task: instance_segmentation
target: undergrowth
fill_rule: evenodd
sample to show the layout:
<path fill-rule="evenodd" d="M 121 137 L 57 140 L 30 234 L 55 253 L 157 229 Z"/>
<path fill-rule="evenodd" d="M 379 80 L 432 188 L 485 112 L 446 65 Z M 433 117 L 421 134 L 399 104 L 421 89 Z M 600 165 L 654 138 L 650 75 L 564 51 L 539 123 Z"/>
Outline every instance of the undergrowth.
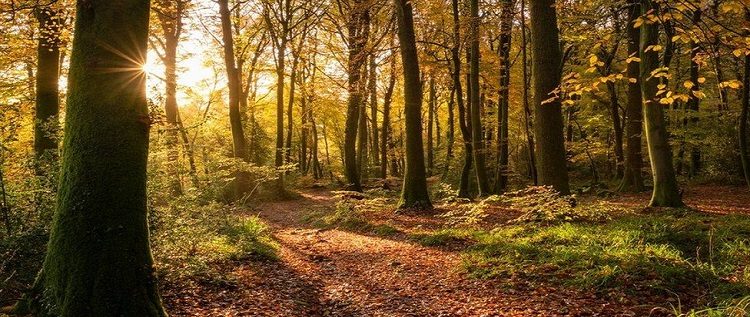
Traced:
<path fill-rule="evenodd" d="M 625 215 L 604 223 L 584 223 L 566 222 L 548 226 L 541 226 L 531 223 L 521 223 L 503 226 L 476 236 L 478 242 L 466 252 L 465 267 L 472 276 L 483 278 L 505 278 L 520 277 L 531 280 L 538 279 L 585 288 L 594 288 L 601 291 L 618 288 L 625 292 L 667 295 L 672 294 L 691 294 L 698 305 L 712 305 L 743 296 L 750 293 L 750 221 L 744 216 L 714 216 L 686 211 L 677 211 L 668 213 L 644 215 Z"/>

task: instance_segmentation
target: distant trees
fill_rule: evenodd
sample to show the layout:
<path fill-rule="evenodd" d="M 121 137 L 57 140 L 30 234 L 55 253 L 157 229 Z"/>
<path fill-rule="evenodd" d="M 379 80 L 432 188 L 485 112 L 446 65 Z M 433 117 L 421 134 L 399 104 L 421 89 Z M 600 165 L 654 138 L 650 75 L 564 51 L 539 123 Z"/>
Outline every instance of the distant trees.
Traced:
<path fill-rule="evenodd" d="M 17 307 L 20 313 L 32 313 L 37 316 L 167 316 L 161 305 L 154 274 L 147 227 L 146 172 L 150 121 L 146 98 L 145 75 L 141 67 L 145 62 L 148 37 L 149 1 L 131 0 L 79 1 L 69 78 L 61 177 L 57 206 L 44 265 L 30 294 Z"/>
<path fill-rule="evenodd" d="M 624 162 L 623 177 L 619 190 L 623 192 L 642 192 L 645 188 L 643 181 L 642 170 L 642 144 L 641 144 L 643 124 L 643 103 L 640 84 L 640 64 L 639 60 L 640 30 L 635 24 L 641 13 L 640 4 L 640 0 L 629 0 L 627 3 L 628 21 L 626 28 L 628 61 L 626 71 L 628 80 L 627 87 L 627 99 L 625 112 L 626 116 L 626 146 L 624 156 Z"/>

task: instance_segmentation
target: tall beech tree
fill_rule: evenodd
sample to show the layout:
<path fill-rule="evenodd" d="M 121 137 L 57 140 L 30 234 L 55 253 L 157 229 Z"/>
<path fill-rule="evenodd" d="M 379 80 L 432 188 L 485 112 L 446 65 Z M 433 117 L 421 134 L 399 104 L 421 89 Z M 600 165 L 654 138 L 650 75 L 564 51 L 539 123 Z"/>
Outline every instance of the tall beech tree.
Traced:
<path fill-rule="evenodd" d="M 146 77 L 142 69 L 146 57 L 148 37 L 149 0 L 91 0 L 77 2 L 77 13 L 68 88 L 60 188 L 45 261 L 32 290 L 17 307 L 19 312 L 43 316 L 165 316 L 158 293 L 149 244 L 149 233 L 147 223 L 146 172 L 150 121 L 146 97 Z"/>
<path fill-rule="evenodd" d="M 479 0 L 470 0 L 470 15 L 471 19 L 470 24 L 470 64 L 469 79 L 470 83 L 469 87 L 470 91 L 470 119 L 472 127 L 472 141 L 473 155 L 478 193 L 480 197 L 490 194 L 489 182 L 485 164 L 485 146 L 483 126 L 481 118 L 481 113 L 482 99 L 480 96 L 480 76 L 479 72 L 480 50 L 479 40 L 480 34 L 479 29 L 480 25 L 479 8 Z"/>
<path fill-rule="evenodd" d="M 659 37 L 657 20 L 658 8 L 655 3 L 650 0 L 642 0 L 641 5 L 641 15 L 646 17 L 647 21 L 641 25 L 640 34 L 640 80 L 644 103 L 643 108 L 645 131 L 651 165 L 654 186 L 650 206 L 657 207 L 678 207 L 683 206 L 673 164 L 671 148 L 669 144 L 663 108 L 657 95 L 659 82 L 659 78 L 653 74 L 659 66 L 659 57 L 658 52 L 655 48 L 658 44 Z"/>
<path fill-rule="evenodd" d="M 619 188 L 620 192 L 641 192 L 646 189 L 643 182 L 642 167 L 643 163 L 641 137 L 643 126 L 643 103 L 640 84 L 640 62 L 638 61 L 640 40 L 640 28 L 634 27 L 634 24 L 640 16 L 640 0 L 628 0 L 627 6 L 628 18 L 628 23 L 626 28 L 628 45 L 627 50 L 628 55 L 626 72 L 628 78 L 626 112 L 626 143 L 624 163 L 623 178 Z"/>
<path fill-rule="evenodd" d="M 564 194 L 570 193 L 563 134 L 563 124 L 561 106 L 561 101 L 556 92 L 561 80 L 561 53 L 555 0 L 530 0 L 530 11 L 532 40 L 534 105 L 535 114 L 534 118 L 536 163 L 537 174 L 539 185 L 551 185 L 558 191 Z"/>
<path fill-rule="evenodd" d="M 394 2 L 397 19 L 401 59 L 403 67 L 404 89 L 405 148 L 406 156 L 406 161 L 403 186 L 399 208 L 431 209 L 432 207 L 427 188 L 424 152 L 422 134 L 422 90 L 419 65 L 414 28 L 412 5 L 411 0 L 393 0 Z"/>

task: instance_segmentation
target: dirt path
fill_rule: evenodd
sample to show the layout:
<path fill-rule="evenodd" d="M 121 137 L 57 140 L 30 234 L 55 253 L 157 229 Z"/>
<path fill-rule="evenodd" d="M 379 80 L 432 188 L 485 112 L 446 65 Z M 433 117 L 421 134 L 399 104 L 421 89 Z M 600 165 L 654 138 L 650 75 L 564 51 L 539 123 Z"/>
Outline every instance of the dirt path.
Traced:
<path fill-rule="evenodd" d="M 275 262 L 249 262 L 235 263 L 228 270 L 236 282 L 219 285 L 208 285 L 180 290 L 180 295 L 165 299 L 172 316 L 634 316 L 635 313 L 622 309 L 624 303 L 612 305 L 592 294 L 583 294 L 569 290 L 538 286 L 506 285 L 496 281 L 486 281 L 466 278 L 461 271 L 461 253 L 426 247 L 406 242 L 336 230 L 320 230 L 303 225 L 300 219 L 313 208 L 332 208 L 333 200 L 330 193 L 322 191 L 302 192 L 302 198 L 291 201 L 268 203 L 261 206 L 255 211 L 270 224 L 280 245 L 280 260 Z"/>

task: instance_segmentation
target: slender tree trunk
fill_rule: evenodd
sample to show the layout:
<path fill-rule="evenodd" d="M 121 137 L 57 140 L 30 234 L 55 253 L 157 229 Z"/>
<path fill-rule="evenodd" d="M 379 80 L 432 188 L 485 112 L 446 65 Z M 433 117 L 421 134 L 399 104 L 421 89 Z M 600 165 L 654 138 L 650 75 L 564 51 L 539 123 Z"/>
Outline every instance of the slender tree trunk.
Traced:
<path fill-rule="evenodd" d="M 656 207 L 678 207 L 683 206 L 673 165 L 671 149 L 669 144 L 663 110 L 663 106 L 659 103 L 659 99 L 656 95 L 658 90 L 659 80 L 650 74 L 659 67 L 659 55 L 654 49 L 645 50 L 658 44 L 658 25 L 654 23 L 643 23 L 640 32 L 640 77 L 642 93 L 644 103 L 643 108 L 646 136 L 651 164 L 654 187 L 650 205 Z M 641 13 L 645 14 L 652 10 L 658 11 L 654 3 L 649 0 L 643 0 L 641 4 Z"/>
<path fill-rule="evenodd" d="M 505 191 L 508 185 L 509 161 L 508 127 L 509 121 L 509 96 L 510 74 L 511 63 L 510 56 L 513 16 L 513 1 L 509 0 L 504 0 L 502 3 L 500 44 L 498 51 L 500 63 L 500 74 L 498 103 L 497 120 L 498 138 L 497 142 L 498 164 L 496 174 L 495 192 L 500 193 Z"/>
<path fill-rule="evenodd" d="M 389 158 L 389 143 L 392 143 L 392 137 L 390 117 L 391 117 L 391 106 L 393 93 L 396 81 L 396 56 L 391 56 L 391 63 L 389 80 L 384 97 L 383 110 L 383 116 L 381 142 L 380 146 L 381 156 L 380 166 L 381 166 L 380 174 L 382 179 L 387 180 L 387 174 Z"/>
<path fill-rule="evenodd" d="M 643 164 L 641 138 L 643 126 L 643 105 L 639 74 L 640 72 L 640 63 L 636 60 L 632 60 L 627 64 L 628 88 L 626 110 L 626 138 L 627 142 L 625 152 L 623 178 L 619 188 L 619 192 L 641 192 L 645 190 L 642 172 L 642 164 Z M 640 29 L 633 27 L 633 23 L 640 17 L 640 0 L 628 0 L 628 24 L 627 29 L 628 51 L 628 56 L 632 58 L 639 57 Z"/>
<path fill-rule="evenodd" d="M 436 92 L 434 76 L 430 75 L 429 84 L 428 116 L 427 131 L 427 175 L 432 177 L 434 170 L 434 137 L 435 115 Z"/>
<path fill-rule="evenodd" d="M 456 95 L 456 91 L 454 87 L 451 87 L 449 99 L 448 110 L 448 127 L 447 136 L 446 153 L 446 157 L 443 169 L 442 176 L 444 180 L 447 176 L 454 157 L 453 148 L 455 141 L 455 113 Z"/>
<path fill-rule="evenodd" d="M 422 89 L 420 79 L 420 72 L 417 52 L 411 0 L 394 0 L 396 14 L 398 22 L 398 33 L 404 80 L 404 99 L 405 131 L 406 143 L 405 147 L 406 155 L 406 163 L 403 188 L 400 203 L 400 209 L 406 208 L 429 209 L 433 208 L 428 194 L 425 170 L 425 163 L 422 133 Z"/>
<path fill-rule="evenodd" d="M 372 139 L 371 140 L 371 155 L 373 163 L 373 166 L 380 167 L 380 158 L 378 149 L 380 144 L 379 140 L 378 119 L 378 105 L 377 82 L 377 65 L 375 59 L 375 54 L 370 54 L 369 61 L 369 71 L 368 90 L 370 94 L 370 122 Z"/>
<path fill-rule="evenodd" d="M 699 73 L 700 66 L 697 60 L 699 51 L 701 49 L 699 43 L 694 40 L 691 43 L 690 58 L 691 56 L 690 69 L 690 81 L 692 82 L 692 86 L 690 90 L 690 98 L 688 101 L 687 108 L 689 115 L 689 124 L 695 129 L 699 122 L 699 118 L 700 98 L 696 95 L 700 93 Z M 701 152 L 699 146 L 692 145 L 691 148 L 691 163 L 689 173 L 689 177 L 695 177 L 701 169 Z M 696 9 L 693 13 L 692 21 L 694 25 L 698 25 L 701 23 L 702 11 L 701 9 Z"/>
<path fill-rule="evenodd" d="M 479 49 L 479 27 L 480 23 L 479 10 L 479 4 L 478 0 L 470 0 L 471 21 L 470 38 L 471 48 L 470 71 L 470 89 L 471 93 L 470 104 L 470 114 L 472 129 L 472 146 L 474 154 L 473 156 L 478 188 L 478 194 L 480 197 L 488 195 L 490 192 L 485 162 L 485 147 L 483 135 L 483 126 L 481 120 L 481 100 L 480 96 L 479 71 L 480 50 Z"/>
<path fill-rule="evenodd" d="M 459 120 L 459 128 L 461 132 L 464 146 L 464 163 L 462 167 L 461 175 L 459 184 L 458 197 L 465 198 L 470 198 L 469 187 L 470 178 L 473 161 L 473 154 L 471 128 L 467 116 L 467 112 L 463 97 L 463 92 L 461 80 L 461 56 L 460 58 L 461 44 L 459 12 L 458 0 L 452 0 L 453 30 L 453 45 L 451 49 L 452 72 L 451 74 L 458 108 Z"/>
<path fill-rule="evenodd" d="M 36 96 L 35 108 L 34 137 L 35 170 L 38 177 L 45 178 L 45 182 L 49 182 L 51 189 L 55 189 L 56 180 L 47 178 L 56 174 L 58 156 L 59 112 L 59 96 L 60 42 L 60 36 L 63 20 L 58 11 L 49 7 L 40 7 L 34 11 L 39 25 L 39 31 L 37 47 L 37 65 L 35 90 Z"/>
<path fill-rule="evenodd" d="M 523 98 L 524 120 L 524 125 L 529 157 L 528 159 L 530 175 L 534 185 L 538 185 L 538 181 L 536 165 L 535 144 L 533 134 L 533 129 L 532 110 L 529 103 L 529 91 L 530 81 L 528 69 L 528 55 L 527 44 L 528 46 L 525 7 L 526 0 L 521 0 L 521 15 L 522 37 L 522 61 L 523 67 L 522 71 L 523 77 Z"/>
<path fill-rule="evenodd" d="M 293 127 L 293 109 L 295 100 L 296 88 L 297 75 L 298 65 L 299 61 L 297 57 L 293 57 L 292 66 L 289 79 L 290 83 L 289 93 L 289 97 L 287 105 L 286 116 L 287 123 L 286 127 L 287 131 L 286 134 L 284 150 L 285 156 L 285 163 L 288 164 L 293 163 L 291 162 L 292 154 L 291 156 L 292 149 Z"/>
<path fill-rule="evenodd" d="M 620 179 L 624 176 L 624 160 L 623 137 L 623 127 L 621 121 L 619 100 L 615 83 L 611 82 L 606 83 L 610 99 L 610 114 L 613 125 L 614 137 L 615 167 L 615 173 L 617 178 Z"/>
<path fill-rule="evenodd" d="M 18 312 L 42 316 L 166 316 L 159 297 L 150 248 L 147 221 L 146 171 L 150 123 L 146 98 L 146 76 L 141 70 L 147 50 L 149 11 L 149 0 L 111 0 L 107 1 L 78 1 L 74 43 L 70 71 L 60 186 L 56 211 L 43 267 L 30 293 L 17 307 Z M 103 73 L 103 69 L 123 69 L 128 71 Z"/>
<path fill-rule="evenodd" d="M 561 107 L 561 99 L 553 93 L 560 86 L 561 74 L 561 57 L 555 0 L 531 0 L 530 16 L 532 33 L 533 63 L 535 122 L 536 151 L 537 159 L 537 173 L 540 184 L 553 186 L 560 193 L 569 194 L 570 192 L 563 135 L 563 127 Z"/>

